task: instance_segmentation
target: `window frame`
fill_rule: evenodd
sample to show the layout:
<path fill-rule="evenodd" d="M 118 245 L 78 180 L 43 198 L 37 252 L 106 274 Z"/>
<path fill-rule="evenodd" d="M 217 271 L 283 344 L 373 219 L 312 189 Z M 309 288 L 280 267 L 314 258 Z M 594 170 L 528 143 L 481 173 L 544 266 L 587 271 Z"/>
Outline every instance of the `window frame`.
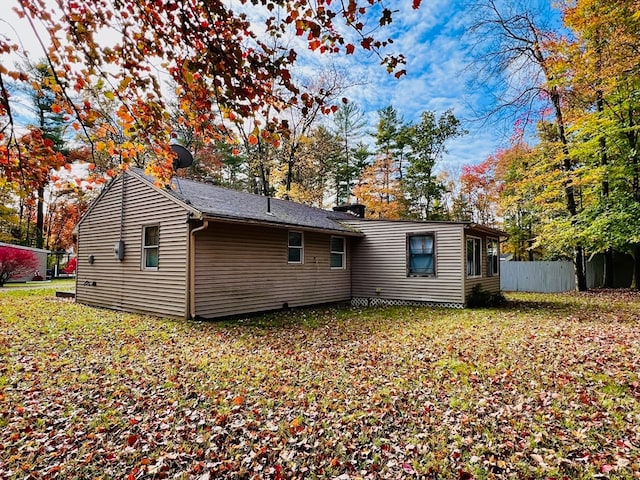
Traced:
<path fill-rule="evenodd" d="M 329 265 L 332 270 L 346 270 L 346 238 L 342 236 L 330 236 L 330 258 Z M 342 251 L 333 250 L 333 239 L 338 239 L 342 241 Z M 332 266 L 332 260 L 334 257 L 334 255 L 339 255 L 341 260 L 341 266 Z"/>
<path fill-rule="evenodd" d="M 483 238 L 469 235 L 465 239 L 465 272 L 467 278 L 482 278 L 482 239 Z M 473 274 L 469 274 L 469 241 L 478 242 L 477 256 L 475 246 L 472 254 L 473 256 L 473 261 L 478 260 L 478 268 L 474 270 Z"/>
<path fill-rule="evenodd" d="M 160 233 L 160 224 L 150 224 L 148 225 L 142 225 L 142 236 L 141 243 L 142 251 L 141 266 L 142 270 L 149 271 L 159 271 L 159 255 Z M 147 245 L 147 231 L 152 228 L 157 229 L 157 244 Z M 156 266 L 151 266 L 147 264 L 147 252 L 151 250 L 156 250 Z"/>
<path fill-rule="evenodd" d="M 437 232 L 429 231 L 420 232 L 410 232 L 406 234 L 406 277 L 437 277 Z M 411 269 L 411 259 L 412 255 L 411 250 L 411 238 L 416 237 L 432 237 L 432 250 L 431 254 L 432 258 L 432 272 L 428 273 L 412 272 Z"/>
<path fill-rule="evenodd" d="M 294 265 L 300 265 L 304 264 L 304 232 L 296 230 L 287 230 L 287 263 Z M 292 249 L 300 250 L 300 261 L 290 261 L 290 255 Z M 294 233 L 300 234 L 300 245 L 291 245 L 291 234 Z"/>
<path fill-rule="evenodd" d="M 486 237 L 486 245 L 487 271 L 487 275 L 492 277 L 499 276 L 500 269 L 499 254 L 499 239 L 492 237 Z M 491 255 L 489 250 L 491 244 L 495 244 L 495 255 Z M 493 270 L 495 265 L 495 271 Z M 492 259 L 495 258 L 495 260 Z"/>

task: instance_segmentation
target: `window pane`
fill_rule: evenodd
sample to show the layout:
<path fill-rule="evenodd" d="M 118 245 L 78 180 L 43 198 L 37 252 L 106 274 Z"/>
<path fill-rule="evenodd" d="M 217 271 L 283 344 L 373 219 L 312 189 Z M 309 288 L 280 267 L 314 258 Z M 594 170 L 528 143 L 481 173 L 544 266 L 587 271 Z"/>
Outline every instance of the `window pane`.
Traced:
<path fill-rule="evenodd" d="M 342 268 L 343 266 L 343 254 L 337 253 L 331 253 L 330 260 L 330 266 L 336 268 Z"/>
<path fill-rule="evenodd" d="M 475 275 L 477 276 L 481 275 L 481 249 L 480 245 L 481 243 L 479 239 L 474 239 L 474 257 Z"/>
<path fill-rule="evenodd" d="M 331 252 L 344 252 L 344 238 L 338 237 L 332 237 L 331 240 Z"/>
<path fill-rule="evenodd" d="M 481 243 L 480 239 L 472 238 L 468 238 L 466 242 L 466 264 L 467 276 L 481 276 Z"/>
<path fill-rule="evenodd" d="M 409 237 L 409 264 L 408 268 L 410 274 L 427 275 L 435 275 L 434 248 L 434 239 L 433 235 L 414 235 Z"/>
<path fill-rule="evenodd" d="M 298 232 L 288 232 L 288 245 L 291 246 L 302 247 L 302 233 Z"/>
<path fill-rule="evenodd" d="M 433 236 L 411 236 L 410 239 L 410 246 L 411 254 L 420 254 L 433 253 Z"/>
<path fill-rule="evenodd" d="M 498 241 L 491 239 L 487 241 L 487 271 L 488 275 L 498 275 Z"/>
<path fill-rule="evenodd" d="M 294 263 L 300 263 L 301 261 L 301 255 L 302 249 L 298 248 L 289 248 L 288 253 L 288 261 Z"/>
<path fill-rule="evenodd" d="M 410 273 L 434 274 L 433 255 L 431 254 L 426 254 L 424 255 L 411 255 Z"/>
<path fill-rule="evenodd" d="M 144 246 L 154 246 L 159 245 L 159 226 L 154 226 L 152 227 L 145 227 L 144 236 Z"/>
<path fill-rule="evenodd" d="M 156 248 L 148 248 L 146 249 L 145 250 L 145 267 L 157 268 L 158 266 L 158 249 Z"/>

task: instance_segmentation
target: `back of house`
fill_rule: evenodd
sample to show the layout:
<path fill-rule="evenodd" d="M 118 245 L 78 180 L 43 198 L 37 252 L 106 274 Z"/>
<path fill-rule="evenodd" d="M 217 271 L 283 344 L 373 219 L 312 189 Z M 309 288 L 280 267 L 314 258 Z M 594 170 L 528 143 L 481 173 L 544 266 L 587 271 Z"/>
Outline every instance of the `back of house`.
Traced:
<path fill-rule="evenodd" d="M 494 293 L 500 292 L 499 269 L 499 239 L 503 233 L 498 230 L 465 222 L 400 221 L 352 219 L 347 223 L 364 234 L 354 245 L 352 263 L 352 294 L 354 304 L 407 304 L 422 303 L 463 308 L 475 285 L 479 285 L 485 292 Z"/>

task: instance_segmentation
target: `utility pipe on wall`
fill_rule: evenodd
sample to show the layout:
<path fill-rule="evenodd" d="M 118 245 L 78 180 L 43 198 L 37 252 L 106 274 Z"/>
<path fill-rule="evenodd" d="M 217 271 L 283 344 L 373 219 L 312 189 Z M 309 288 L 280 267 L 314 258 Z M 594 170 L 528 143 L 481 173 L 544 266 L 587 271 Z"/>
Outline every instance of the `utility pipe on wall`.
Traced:
<path fill-rule="evenodd" d="M 189 282 L 188 286 L 189 310 L 189 318 L 194 319 L 196 315 L 195 308 L 195 233 L 202 231 L 208 228 L 209 225 L 208 220 L 204 220 L 202 225 L 191 230 L 190 234 L 189 255 Z"/>

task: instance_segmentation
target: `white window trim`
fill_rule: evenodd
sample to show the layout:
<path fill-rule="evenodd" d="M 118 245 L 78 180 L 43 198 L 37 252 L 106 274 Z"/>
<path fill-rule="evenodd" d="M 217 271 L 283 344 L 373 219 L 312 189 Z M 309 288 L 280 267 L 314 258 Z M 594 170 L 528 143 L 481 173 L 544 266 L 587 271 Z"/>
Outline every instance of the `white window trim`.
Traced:
<path fill-rule="evenodd" d="M 304 232 L 295 230 L 287 230 L 287 258 L 288 264 L 297 265 L 304 264 Z M 289 233 L 299 233 L 301 236 L 301 246 L 291 246 L 289 243 Z M 293 248 L 300 250 L 300 261 L 289 261 L 289 250 Z"/>
<path fill-rule="evenodd" d="M 472 236 L 466 236 L 465 241 L 465 271 L 467 278 L 482 278 L 482 240 L 480 237 Z M 480 265 L 480 274 L 475 274 L 469 275 L 467 271 L 467 260 L 468 252 L 467 250 L 468 246 L 467 244 L 469 240 L 477 240 L 479 243 L 479 247 L 480 253 L 479 257 Z M 475 254 L 474 259 L 475 261 Z"/>
<path fill-rule="evenodd" d="M 487 252 L 486 256 L 487 260 L 487 276 L 495 277 L 499 276 L 500 268 L 500 263 L 499 250 L 500 252 L 499 243 L 499 239 L 492 237 L 487 237 L 486 241 L 487 245 Z M 490 242 L 495 242 L 497 249 L 496 253 L 497 261 L 496 263 L 497 267 L 495 272 L 490 272 L 491 266 L 489 260 L 488 250 Z"/>
<path fill-rule="evenodd" d="M 339 236 L 331 236 L 330 241 L 330 268 L 333 270 L 346 270 L 346 241 L 345 237 Z M 335 238 L 342 239 L 343 251 L 339 252 L 340 251 L 333 251 L 331 248 L 332 240 Z M 342 259 L 341 266 L 337 267 L 331 266 L 331 256 L 335 254 L 336 255 L 341 255 Z"/>
<path fill-rule="evenodd" d="M 152 249 L 156 249 L 158 257 L 158 265 L 159 263 L 159 242 L 160 240 L 159 236 L 160 234 L 159 230 L 160 224 L 151 224 L 147 225 L 142 225 L 142 236 L 141 240 L 142 251 L 141 266 L 142 270 L 149 271 L 158 271 L 160 267 L 156 266 L 146 266 L 146 254 L 147 250 Z M 145 245 L 146 241 L 146 232 L 147 228 L 151 228 L 156 226 L 158 229 L 158 245 Z"/>

